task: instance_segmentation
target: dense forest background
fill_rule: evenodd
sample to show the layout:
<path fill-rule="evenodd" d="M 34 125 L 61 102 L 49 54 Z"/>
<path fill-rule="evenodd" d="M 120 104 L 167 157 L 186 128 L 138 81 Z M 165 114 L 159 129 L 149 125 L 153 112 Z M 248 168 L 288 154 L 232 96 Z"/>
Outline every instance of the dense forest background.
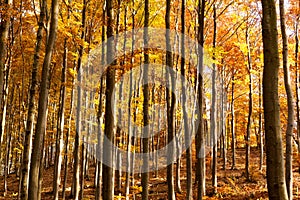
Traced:
<path fill-rule="evenodd" d="M 300 199 L 300 165 L 299 42 L 300 1 L 292 0 L 233 1 L 229 0 L 142 0 L 38 0 L 1 0 L 0 9 L 0 199 L 105 199 L 189 199 Z"/>

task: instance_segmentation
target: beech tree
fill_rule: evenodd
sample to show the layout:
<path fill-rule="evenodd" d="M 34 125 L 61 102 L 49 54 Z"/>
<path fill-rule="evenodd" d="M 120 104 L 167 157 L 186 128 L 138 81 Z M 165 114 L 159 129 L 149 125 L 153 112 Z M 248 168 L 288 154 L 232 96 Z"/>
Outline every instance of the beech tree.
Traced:
<path fill-rule="evenodd" d="M 7 62 L 6 61 L 8 38 L 10 23 L 10 19 L 11 15 L 10 12 L 6 12 L 1 16 L 0 35 L 0 109 L 2 109 L 3 105 L 3 100 L 5 95 L 4 91 L 5 79 L 5 75 Z M 1 124 L 0 128 L 0 148 L 3 143 L 4 132 L 4 129 L 3 124 L 5 124 L 5 116 L 1 115 L 0 116 L 0 120 Z M 7 10 L 11 9 L 12 0 L 6 0 L 0 3 L 3 4 Z M 2 156 L 1 147 L 0 150 L 0 162 L 2 162 Z"/>
<path fill-rule="evenodd" d="M 166 59 L 167 72 L 166 74 L 167 88 L 166 92 L 167 110 L 168 114 L 167 118 L 168 122 L 168 144 L 169 142 L 168 149 L 168 162 L 169 164 L 167 168 L 168 191 L 168 199 L 171 200 L 175 200 L 174 178 L 173 175 L 174 167 L 173 162 L 175 146 L 170 144 L 173 144 L 172 141 L 174 137 L 174 120 L 175 96 L 174 92 L 175 86 L 175 79 L 173 71 L 170 70 L 171 67 L 173 67 L 172 58 L 172 52 L 170 52 L 171 48 L 170 35 L 170 20 L 171 0 L 167 0 L 166 3 L 166 14 L 165 18 L 166 28 L 166 48 L 167 46 Z"/>
<path fill-rule="evenodd" d="M 149 59 L 148 48 L 149 36 L 148 32 L 149 22 L 149 0 L 145 0 L 144 12 L 144 30 L 143 34 L 144 52 L 144 60 L 143 65 L 144 63 L 143 74 L 143 94 L 144 98 L 143 103 L 143 124 L 145 127 L 144 133 L 143 133 L 145 137 L 142 139 L 143 155 L 144 153 L 143 160 L 143 164 L 142 168 L 143 172 L 141 176 L 142 194 L 142 199 L 143 199 L 147 200 L 149 195 L 149 171 L 148 173 L 149 167 L 149 137 L 148 139 L 149 133 L 149 126 L 148 128 L 149 120 L 149 94 L 148 75 L 149 77 L 148 70 L 150 60 Z"/>
<path fill-rule="evenodd" d="M 37 82 L 38 84 L 37 77 L 38 69 L 38 65 L 40 57 L 40 53 L 43 34 L 42 36 L 43 31 L 45 16 L 45 10 L 46 8 L 45 1 L 41 1 L 40 10 L 41 10 L 39 18 L 39 27 L 37 33 L 36 45 L 35 49 L 34 60 L 32 68 L 32 72 L 30 90 L 29 102 L 28 109 L 26 127 L 24 142 L 23 141 L 24 148 L 23 153 L 22 164 L 21 168 L 22 168 L 20 180 L 20 189 L 19 193 L 21 198 L 26 200 L 28 197 L 28 187 L 30 158 L 31 154 L 31 149 L 33 129 L 34 122 L 35 102 L 35 96 L 37 88 Z"/>
<path fill-rule="evenodd" d="M 198 21 L 199 25 L 198 34 L 199 49 L 198 56 L 198 71 L 199 69 L 197 81 L 198 81 L 198 92 L 199 114 L 199 126 L 196 135 L 196 144 L 197 160 L 197 164 L 196 175 L 200 177 L 198 178 L 197 176 L 198 184 L 198 191 L 197 196 L 198 200 L 201 200 L 202 198 L 205 194 L 205 181 L 206 177 L 205 170 L 206 172 L 205 156 L 206 152 L 205 151 L 205 138 L 203 113 L 204 101 L 204 90 L 203 92 L 204 84 L 204 80 L 203 76 L 204 68 L 204 29 L 205 9 L 206 1 L 204 0 L 200 1 L 200 0 L 198 2 Z"/>
<path fill-rule="evenodd" d="M 46 127 L 46 117 L 48 100 L 49 84 L 49 72 L 54 44 L 56 39 L 56 35 L 58 23 L 59 1 L 57 0 L 53 0 L 51 6 L 51 18 L 49 32 L 49 37 L 47 40 L 46 53 L 44 59 L 42 73 L 42 79 L 39 96 L 38 115 L 38 119 L 36 127 L 35 136 L 34 140 L 32 153 L 30 166 L 29 187 L 28 198 L 37 200 L 39 196 L 41 191 L 39 189 L 41 182 L 38 180 L 42 179 L 42 175 L 40 172 L 40 165 L 42 157 L 43 146 L 42 146 L 44 138 Z"/>
<path fill-rule="evenodd" d="M 264 60 L 263 83 L 263 101 L 264 109 L 265 127 L 266 143 L 267 165 L 267 178 L 269 198 L 272 199 L 284 200 L 288 198 L 285 179 L 283 155 L 282 138 L 280 128 L 279 103 L 278 94 L 278 77 L 279 61 L 277 27 L 276 9 L 274 0 L 262 0 L 263 15 L 262 22 L 262 28 Z"/>
<path fill-rule="evenodd" d="M 286 183 L 288 196 L 290 200 L 293 199 L 293 192 L 292 161 L 292 147 L 294 119 L 294 114 L 293 95 L 290 82 L 290 75 L 288 63 L 288 47 L 285 20 L 285 15 L 284 2 L 285 1 L 281 0 L 279 1 L 280 13 L 280 21 L 282 40 L 282 54 L 283 58 L 284 80 L 285 86 L 288 102 L 288 118 L 286 132 L 286 156 L 285 169 Z"/>
<path fill-rule="evenodd" d="M 122 1 L 71 0 L 59 1 L 1 0 L 0 5 L 0 174 L 0 198 L 37 199 L 183 199 L 240 198 L 297 199 L 298 159 L 293 149 L 300 148 L 299 67 L 299 1 L 278 2 L 280 12 L 276 13 L 275 1 L 264 0 L 261 5 L 254 1 L 195 1 L 189 0 L 171 1 L 146 0 Z M 276 30 L 276 21 L 280 18 L 281 32 Z M 162 68 L 148 69 L 151 65 L 162 65 Z M 298 125 L 294 130 L 293 111 Z"/>

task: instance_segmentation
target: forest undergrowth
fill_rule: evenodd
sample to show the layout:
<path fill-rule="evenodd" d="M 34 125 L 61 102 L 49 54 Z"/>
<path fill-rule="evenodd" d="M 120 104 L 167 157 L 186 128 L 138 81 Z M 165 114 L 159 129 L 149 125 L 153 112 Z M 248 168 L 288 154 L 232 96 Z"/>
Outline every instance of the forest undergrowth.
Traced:
<path fill-rule="evenodd" d="M 217 193 L 213 195 L 213 189 L 211 183 L 211 170 L 210 168 L 211 160 L 209 153 L 206 159 L 206 183 L 207 191 L 206 196 L 202 199 L 207 199 L 211 200 L 215 199 L 236 200 L 249 200 L 268 199 L 268 196 L 266 180 L 266 167 L 264 162 L 263 170 L 259 170 L 259 149 L 255 148 L 251 148 L 251 165 L 250 169 L 251 175 L 251 181 L 246 181 L 244 168 L 245 164 L 245 149 L 239 148 L 236 152 L 236 168 L 232 170 L 231 167 L 231 151 L 227 152 L 228 160 L 225 171 L 222 166 L 223 159 L 218 156 L 218 184 Z M 149 199 L 158 200 L 162 200 L 167 199 L 167 191 L 166 168 L 165 168 L 158 171 L 158 173 L 152 172 L 150 174 L 149 187 Z M 17 199 L 18 186 L 19 184 L 15 174 L 10 174 L 8 177 L 8 195 L 4 198 L 3 195 L 3 177 L 0 178 L 0 199 L 12 199 Z M 53 199 L 52 190 L 53 173 L 54 167 L 52 166 L 44 171 L 42 195 L 42 199 L 48 200 Z M 93 166 L 89 168 L 89 173 L 85 180 L 84 199 L 94 199 L 95 190 L 94 185 L 94 174 L 95 168 Z M 299 167 L 300 167 L 297 156 L 295 154 L 293 169 L 294 184 L 293 189 L 294 199 L 300 199 L 300 180 Z M 181 178 L 181 185 L 182 193 L 176 193 L 176 199 L 181 200 L 185 200 L 185 182 L 186 178 L 185 171 L 185 154 L 182 155 Z M 141 200 L 141 184 L 139 175 L 135 174 L 135 184 L 132 188 L 131 186 L 130 199 Z M 68 169 L 67 191 L 66 195 L 68 200 L 70 193 L 72 181 L 72 168 Z M 115 191 L 115 199 L 126 199 L 122 195 L 122 191 Z M 193 194 L 195 200 L 197 195 L 196 186 L 194 183 Z M 195 151 L 193 156 L 194 164 L 195 162 Z M 193 181 L 195 181 L 195 173 L 193 173 Z M 192 169 L 196 169 L 194 165 Z M 158 176 L 154 177 L 156 173 Z"/>

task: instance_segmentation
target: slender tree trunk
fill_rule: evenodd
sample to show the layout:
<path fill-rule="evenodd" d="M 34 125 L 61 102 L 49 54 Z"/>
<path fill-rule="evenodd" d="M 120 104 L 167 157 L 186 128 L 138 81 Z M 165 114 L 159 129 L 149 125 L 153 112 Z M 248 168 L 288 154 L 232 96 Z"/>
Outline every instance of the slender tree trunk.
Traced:
<path fill-rule="evenodd" d="M 46 4 L 45 1 L 41 1 L 41 5 L 40 10 L 41 10 L 39 20 L 39 27 L 37 33 L 37 35 L 34 58 L 33 62 L 31 80 L 28 109 L 26 126 L 24 142 L 23 141 L 24 146 L 22 162 L 22 168 L 20 180 L 20 196 L 22 200 L 26 200 L 28 197 L 28 181 L 29 167 L 31 152 L 31 145 L 33 130 L 33 126 L 35 107 L 35 99 L 37 84 L 38 83 L 37 78 L 38 65 L 40 57 L 40 53 L 43 34 L 42 36 L 43 31 L 45 15 L 45 8 Z"/>
<path fill-rule="evenodd" d="M 212 163 L 212 179 L 213 193 L 216 194 L 217 192 L 217 150 L 218 146 L 217 141 L 217 128 L 216 130 L 217 124 L 217 110 L 216 105 L 217 107 L 216 90 L 216 65 L 217 64 L 213 63 L 212 76 L 212 96 L 211 94 L 212 102 L 211 109 L 210 126 L 211 142 L 213 158 Z M 216 34 L 217 29 L 216 16 L 216 8 L 214 3 L 213 8 L 214 25 L 213 42 L 213 47 L 216 48 Z M 213 60 L 215 60 L 215 55 L 213 55 Z"/>
<path fill-rule="evenodd" d="M 300 153 L 300 116 L 299 93 L 299 84 L 300 78 L 298 72 L 299 74 L 298 64 L 298 60 L 299 44 L 298 31 L 299 19 L 300 15 L 299 15 L 296 22 L 295 31 L 295 63 L 296 75 L 295 79 L 296 87 L 296 97 L 297 117 L 297 139 L 298 149 L 298 153 Z M 300 166 L 299 168 L 299 173 L 300 171 Z"/>
<path fill-rule="evenodd" d="M 79 51 L 77 72 L 78 70 L 77 79 L 78 84 L 77 89 L 77 97 L 76 118 L 76 131 L 74 149 L 74 157 L 73 178 L 73 182 L 71 196 L 76 200 L 80 198 L 79 196 L 80 192 L 80 182 L 84 180 L 80 180 L 80 153 L 82 149 L 81 148 L 82 146 L 80 141 L 81 139 L 81 130 L 82 126 L 81 117 L 82 95 L 82 90 L 81 86 L 82 78 L 82 63 L 84 47 L 83 45 L 80 45 Z M 83 0 L 82 18 L 82 22 L 81 27 L 82 28 L 81 37 L 82 42 L 85 41 L 86 27 L 86 17 L 87 1 Z"/>
<path fill-rule="evenodd" d="M 7 193 L 7 177 L 9 173 L 9 166 L 10 160 L 11 148 L 12 134 L 8 134 L 10 133 L 14 130 L 12 130 L 13 122 L 15 121 L 11 120 L 9 121 L 11 121 L 8 125 L 8 130 L 6 134 L 6 149 L 4 169 L 4 192 L 3 196 L 5 197 Z M 8 93 L 8 78 L 9 74 L 8 74 L 6 80 L 5 93 Z M 13 86 L 11 94 L 10 101 L 13 102 L 14 96 L 14 88 Z M 12 105 L 10 105 L 9 109 L 9 113 L 13 112 L 12 111 Z M 4 101 L 4 104 L 7 104 L 7 99 L 5 103 Z M 10 71 L 9 69 L 7 70 Z M 10 72 L 6 72 L 8 73 Z M 13 104 L 12 102 L 11 104 Z M 10 117 L 11 119 L 11 116 Z"/>
<path fill-rule="evenodd" d="M 42 143 L 41 156 L 40 163 L 40 167 L 38 177 L 39 177 L 38 180 L 39 181 L 38 188 L 38 195 L 37 199 L 41 199 L 42 184 L 43 180 L 44 167 L 45 155 L 44 146 L 45 148 L 45 138 L 44 136 Z M 47 108 L 46 115 L 46 122 L 45 122 L 47 125 L 47 120 L 48 110 Z M 46 125 L 45 127 L 45 133 L 46 131 Z"/>
<path fill-rule="evenodd" d="M 126 200 L 129 200 L 129 196 L 130 190 L 129 191 L 130 181 L 130 176 L 132 172 L 131 169 L 131 159 L 132 159 L 131 155 L 132 137 L 132 133 L 133 131 L 131 125 L 131 116 L 132 114 L 131 109 L 131 105 L 133 90 L 132 92 L 133 76 L 131 72 L 130 76 L 129 85 L 128 104 L 128 119 L 127 117 L 128 125 L 128 135 L 127 142 L 128 140 L 127 153 L 126 173 L 125 188 L 125 194 Z M 132 2 L 132 9 L 133 7 L 132 14 L 132 24 L 133 30 L 132 28 L 131 49 L 131 58 L 130 62 L 131 66 L 133 66 L 134 60 L 134 47 L 135 43 L 134 28 L 135 23 L 134 6 L 134 0 Z"/>
<path fill-rule="evenodd" d="M 231 143 L 232 157 L 232 164 L 231 169 L 235 169 L 236 158 L 235 156 L 236 146 L 235 129 L 235 117 L 234 100 L 235 96 L 234 98 L 235 79 L 234 70 L 232 70 L 232 76 L 231 99 L 231 129 L 232 139 Z"/>
<path fill-rule="evenodd" d="M 251 133 L 252 115 L 252 109 L 253 105 L 252 94 L 252 73 L 251 75 L 252 65 L 251 52 L 249 38 L 248 28 L 246 28 L 246 34 L 247 52 L 248 65 L 249 81 L 249 102 L 247 126 L 247 131 L 245 139 L 246 139 L 246 161 L 245 165 L 246 173 L 246 177 L 250 182 L 250 152 L 251 148 L 250 137 Z"/>
<path fill-rule="evenodd" d="M 286 132 L 286 156 L 285 169 L 287 193 L 288 193 L 289 200 L 293 200 L 293 183 L 292 162 L 292 148 L 293 132 L 294 114 L 294 110 L 293 95 L 291 86 L 290 81 L 290 75 L 288 63 L 288 44 L 286 32 L 285 15 L 284 4 L 284 0 L 279 0 L 280 14 L 280 20 L 282 40 L 282 46 L 283 62 L 284 76 L 284 80 L 285 88 L 287 96 L 288 116 L 288 120 Z"/>
<path fill-rule="evenodd" d="M 227 118 L 227 114 L 225 114 L 227 111 L 226 104 L 227 106 L 227 92 L 225 91 L 224 80 L 225 69 L 224 64 L 222 68 L 221 81 L 221 118 L 221 123 L 222 129 L 221 129 L 223 148 L 223 156 L 222 154 L 223 160 L 223 169 L 226 170 L 227 158 L 227 143 L 226 141 L 227 137 L 226 124 Z"/>
<path fill-rule="evenodd" d="M 74 102 L 74 80 L 73 78 L 72 85 L 71 98 L 70 103 L 70 107 L 68 123 L 68 129 L 66 135 L 66 139 L 64 153 L 64 180 L 63 184 L 62 199 L 64 200 L 65 198 L 66 188 L 68 172 L 68 161 L 69 143 L 69 138 L 71 130 L 71 124 L 73 112 Z"/>
<path fill-rule="evenodd" d="M 11 18 L 10 20 L 11 13 L 9 12 L 4 12 L 4 14 L 0 17 L 2 18 L 0 26 L 0 109 L 2 109 L 3 105 L 4 93 L 3 93 L 5 82 L 4 78 L 5 74 L 6 66 L 6 61 L 8 37 L 10 24 Z M 11 5 L 13 1 L 11 0 L 6 0 L 2 3 L 1 1 L 2 6 L 4 6 L 6 10 L 10 9 Z M 4 131 L 2 125 L 0 128 L 0 148 L 1 146 L 3 141 Z M 1 147 L 0 150 L 0 162 L 2 162 L 1 154 Z M 5 120 L 2 115 L 1 118 L 1 125 L 3 120 L 5 121 Z"/>
<path fill-rule="evenodd" d="M 274 0 L 262 0 L 263 15 L 262 22 L 262 30 L 264 53 L 264 61 L 263 84 L 263 102 L 264 108 L 265 128 L 266 142 L 267 164 L 267 181 L 269 198 L 273 200 L 287 200 L 288 198 L 285 181 L 283 154 L 282 140 L 280 128 L 280 113 L 278 91 L 278 75 L 279 65 L 278 40 L 277 21 L 276 8 Z"/>
<path fill-rule="evenodd" d="M 97 169 L 96 173 L 97 177 L 95 178 L 96 180 L 95 200 L 100 200 L 102 195 L 101 193 L 102 187 L 101 189 L 102 183 L 102 168 L 101 157 L 102 159 L 101 150 L 101 144 L 103 144 L 102 133 L 101 135 L 102 130 L 101 125 L 103 121 L 101 120 L 102 112 L 102 108 L 103 104 L 102 103 L 103 99 L 102 95 L 104 86 L 103 81 L 104 81 L 104 77 L 101 77 L 100 83 L 99 102 L 97 118 L 98 125 L 97 127 L 98 131 L 97 138 L 97 145 L 96 149 L 97 161 L 96 166 L 97 164 L 96 171 Z M 104 64 L 104 44 L 102 47 L 102 64 Z M 103 32 L 104 30 L 104 25 L 102 28 Z M 104 33 L 102 33 L 102 36 L 104 36 Z"/>
<path fill-rule="evenodd" d="M 262 120 L 262 85 L 261 76 L 261 72 L 259 72 L 259 123 L 258 121 L 259 125 L 259 128 L 258 133 L 259 131 L 260 145 L 260 165 L 259 169 L 262 170 L 263 164 L 264 147 L 263 137 Z"/>
<path fill-rule="evenodd" d="M 186 198 L 187 200 L 191 200 L 192 198 L 192 162 L 191 147 L 189 146 L 191 138 L 190 139 L 189 126 L 187 117 L 186 104 L 186 92 L 183 88 L 182 93 L 182 99 L 183 97 L 182 104 L 184 129 L 184 133 L 186 152 L 186 161 L 187 185 L 186 190 L 187 188 Z M 184 48 L 185 42 L 185 0 L 182 0 L 181 3 L 181 49 L 180 47 L 181 55 L 181 67 L 182 83 L 184 82 L 185 76 L 185 46 Z"/>
<path fill-rule="evenodd" d="M 205 157 L 206 157 L 205 148 L 205 132 L 204 130 L 203 107 L 205 103 L 204 100 L 204 83 L 203 79 L 204 57 L 203 58 L 204 53 L 203 50 L 204 46 L 204 25 L 205 11 L 205 7 L 206 1 L 204 0 L 199 0 L 198 5 L 199 5 L 198 10 L 198 18 L 199 27 L 198 40 L 200 45 L 199 46 L 199 57 L 198 62 L 199 68 L 198 77 L 197 82 L 198 80 L 198 92 L 199 114 L 199 126 L 197 132 L 197 169 L 199 178 L 198 183 L 198 191 L 197 198 L 198 200 L 202 200 L 202 198 L 205 194 L 205 181 L 206 173 L 205 175 L 206 170 Z"/>
<path fill-rule="evenodd" d="M 41 157 L 42 143 L 44 137 L 46 124 L 46 113 L 47 109 L 49 86 L 48 88 L 49 82 L 49 72 L 51 59 L 55 41 L 56 39 L 56 35 L 58 23 L 58 19 L 59 1 L 57 0 L 52 0 L 51 13 L 50 32 L 49 37 L 47 41 L 46 52 L 43 65 L 41 86 L 39 96 L 38 119 L 36 129 L 34 142 L 32 154 L 32 160 L 30 165 L 29 188 L 28 198 L 32 200 L 37 200 L 39 195 L 38 193 L 39 183 L 39 178 L 42 178 L 36 175 L 39 174 Z"/>
<path fill-rule="evenodd" d="M 46 4 L 45 1 L 41 1 L 40 12 L 37 34 L 36 44 L 33 64 L 32 68 L 31 83 L 30 90 L 28 107 L 27 116 L 25 135 L 25 137 L 23 142 L 24 150 L 23 148 L 22 168 L 20 180 L 20 196 L 22 200 L 27 200 L 28 196 L 28 181 L 29 169 L 31 153 L 32 139 L 34 119 L 35 105 L 35 98 L 37 87 L 38 82 L 37 77 L 38 65 L 40 57 L 40 53 L 43 34 L 42 36 L 43 31 L 45 15 L 45 8 Z"/>
<path fill-rule="evenodd" d="M 166 76 L 167 86 L 166 93 L 167 109 L 168 139 L 168 147 L 167 152 L 168 150 L 167 159 L 168 159 L 167 164 L 168 162 L 167 171 L 168 193 L 168 199 L 171 200 L 175 200 L 175 196 L 174 181 L 173 175 L 174 167 L 173 163 L 174 155 L 174 145 L 171 145 L 174 137 L 174 120 L 175 96 L 175 79 L 173 71 L 169 68 L 173 68 L 172 56 L 172 52 L 168 51 L 166 53 L 166 61 L 167 71 Z M 170 18 L 171 4 L 171 0 L 167 0 L 166 3 L 166 13 L 165 17 L 166 31 L 166 49 L 171 49 L 170 34 Z"/>
<path fill-rule="evenodd" d="M 104 78 L 106 77 L 102 76 L 100 82 L 99 102 L 98 113 L 97 119 L 98 121 L 98 127 L 97 146 L 97 159 L 98 159 L 97 163 L 97 167 L 98 173 L 97 171 L 98 178 L 97 176 L 96 193 L 95 198 L 96 200 L 100 200 L 102 195 L 102 162 L 101 164 L 102 159 L 101 150 L 101 146 L 103 143 L 102 134 L 99 134 L 102 132 L 101 123 L 102 122 L 103 124 L 103 121 L 101 121 L 102 110 L 103 104 L 103 96 L 104 82 Z M 106 46 L 102 45 L 101 52 L 102 52 L 101 59 L 101 63 L 104 67 L 105 61 L 105 47 Z M 101 38 L 103 43 L 105 40 L 105 27 L 103 23 L 102 28 L 102 34 Z M 105 11 L 104 4 L 103 7 L 103 11 L 102 16 L 103 22 L 105 19 L 105 15 L 106 17 Z"/>
<path fill-rule="evenodd" d="M 58 116 L 58 120 L 56 145 L 55 162 L 54 179 L 53 183 L 54 183 L 53 187 L 54 199 L 58 199 L 58 195 L 59 187 L 61 181 L 60 179 L 61 169 L 62 159 L 63 141 L 64 123 L 65 119 L 64 114 L 65 109 L 66 91 L 66 84 L 67 76 L 66 78 L 67 72 L 67 53 L 68 55 L 67 46 L 67 40 L 65 39 L 64 43 L 64 47 L 63 62 L 61 79 L 60 94 L 60 103 Z"/>
<path fill-rule="evenodd" d="M 142 140 L 143 150 L 143 154 L 146 156 L 143 156 L 143 163 L 142 184 L 142 199 L 144 200 L 148 200 L 149 190 L 149 186 L 148 182 L 149 178 L 149 171 L 148 173 L 149 165 L 149 137 L 148 139 L 149 131 L 149 126 L 148 128 L 149 120 L 149 95 L 148 74 L 149 57 L 148 50 L 148 41 L 149 37 L 148 33 L 149 19 L 149 0 L 145 0 L 145 6 L 144 10 L 145 14 L 144 27 L 144 33 L 143 37 L 144 43 L 144 59 L 143 80 L 143 93 L 144 97 L 143 106 L 143 119 L 145 129 L 144 133 L 143 133 L 145 137 Z"/>
<path fill-rule="evenodd" d="M 115 69 L 113 68 L 115 63 L 109 63 L 114 57 L 114 49 L 113 45 L 111 38 L 113 35 L 113 12 L 112 14 L 113 0 L 106 0 L 107 28 L 106 34 L 108 39 L 107 42 L 107 64 L 111 64 L 110 65 L 107 70 L 106 79 L 106 88 L 105 93 L 106 97 L 105 116 L 105 128 L 104 132 L 106 137 L 103 142 L 103 160 L 105 164 L 109 163 L 109 166 L 104 164 L 102 165 L 103 171 L 103 185 L 102 198 L 106 200 L 114 200 L 113 167 L 112 169 L 113 163 L 113 151 L 112 146 L 108 143 L 113 143 L 114 139 L 113 133 L 114 129 L 114 117 L 113 119 L 114 107 L 113 90 L 115 82 Z"/>

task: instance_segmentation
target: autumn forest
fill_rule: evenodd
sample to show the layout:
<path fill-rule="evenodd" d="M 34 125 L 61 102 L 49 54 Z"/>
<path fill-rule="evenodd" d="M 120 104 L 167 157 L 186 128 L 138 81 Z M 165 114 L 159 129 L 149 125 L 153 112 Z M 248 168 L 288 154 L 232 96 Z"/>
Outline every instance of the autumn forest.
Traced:
<path fill-rule="evenodd" d="M 88 199 L 105 200 L 122 199 L 131 200 L 166 199 L 170 200 L 215 199 L 261 199 L 284 200 L 300 199 L 300 66 L 299 46 L 300 0 L 263 0 L 259 1 L 223 0 L 72 0 L 1 0 L 0 11 L 0 199 L 38 200 L 43 199 Z"/>

